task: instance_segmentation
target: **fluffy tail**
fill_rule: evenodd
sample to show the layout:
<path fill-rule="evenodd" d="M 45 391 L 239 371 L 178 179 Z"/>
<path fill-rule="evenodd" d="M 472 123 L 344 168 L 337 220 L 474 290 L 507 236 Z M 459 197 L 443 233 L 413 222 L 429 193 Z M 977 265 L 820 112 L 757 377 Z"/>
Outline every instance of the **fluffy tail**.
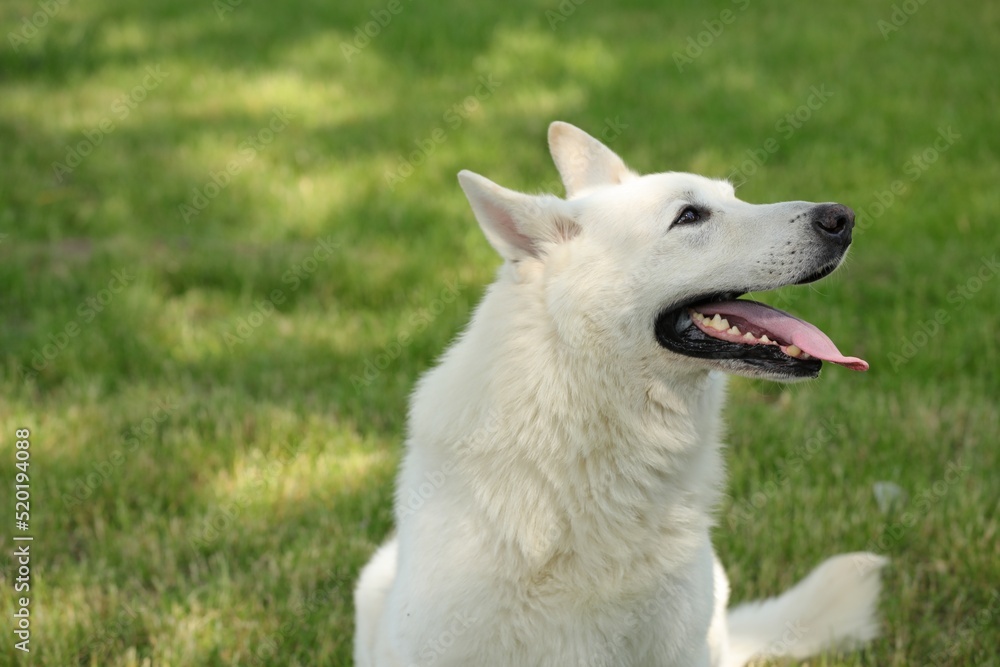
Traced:
<path fill-rule="evenodd" d="M 880 572 L 889 560 L 874 554 L 860 552 L 835 556 L 823 562 L 798 584 L 778 597 L 739 605 L 727 613 L 729 641 L 724 667 L 740 667 L 753 658 L 776 657 L 803 658 L 832 649 L 849 649 L 878 636 L 877 603 L 881 586 Z"/>
<path fill-rule="evenodd" d="M 393 538 L 381 546 L 363 569 L 355 592 L 356 626 L 354 652 L 354 667 L 370 667 L 382 663 L 379 659 L 379 631 L 386 599 L 396 576 L 398 547 L 397 539 Z"/>

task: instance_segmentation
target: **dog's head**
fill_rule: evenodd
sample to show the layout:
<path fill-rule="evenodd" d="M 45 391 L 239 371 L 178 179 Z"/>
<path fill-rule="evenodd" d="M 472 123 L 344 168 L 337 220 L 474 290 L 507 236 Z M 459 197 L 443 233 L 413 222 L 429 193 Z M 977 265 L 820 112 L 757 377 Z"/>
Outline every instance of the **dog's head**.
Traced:
<path fill-rule="evenodd" d="M 528 195 L 507 190 L 472 172 L 462 171 L 458 178 L 489 241 L 516 269 L 517 280 L 539 285 L 556 336 L 574 349 L 608 357 L 609 364 L 631 359 L 645 364 L 670 363 L 689 369 L 714 368 L 737 374 L 786 381 L 817 376 L 824 360 L 859 370 L 868 369 L 865 361 L 842 355 L 828 337 L 811 324 L 770 307 L 738 297 L 746 293 L 815 281 L 831 273 L 842 261 L 851 242 L 854 213 L 841 204 L 797 202 L 755 205 L 738 200 L 730 183 L 685 173 L 634 174 L 607 146 L 570 124 L 555 122 L 549 127 L 549 146 L 567 192 L 565 200 L 552 195 Z"/>

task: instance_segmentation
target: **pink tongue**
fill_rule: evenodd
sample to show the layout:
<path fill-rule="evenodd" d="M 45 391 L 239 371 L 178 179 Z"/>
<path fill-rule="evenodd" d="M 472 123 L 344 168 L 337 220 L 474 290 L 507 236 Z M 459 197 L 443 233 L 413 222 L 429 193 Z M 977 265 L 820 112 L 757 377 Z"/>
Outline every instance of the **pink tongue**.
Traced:
<path fill-rule="evenodd" d="M 870 365 L 862 359 L 844 356 L 826 334 L 813 325 L 784 312 L 760 303 L 746 300 L 736 300 L 707 304 L 697 309 L 705 315 L 733 316 L 739 318 L 769 334 L 769 338 L 778 338 L 781 342 L 794 344 L 808 354 L 821 360 L 839 364 L 854 370 L 867 371 Z"/>

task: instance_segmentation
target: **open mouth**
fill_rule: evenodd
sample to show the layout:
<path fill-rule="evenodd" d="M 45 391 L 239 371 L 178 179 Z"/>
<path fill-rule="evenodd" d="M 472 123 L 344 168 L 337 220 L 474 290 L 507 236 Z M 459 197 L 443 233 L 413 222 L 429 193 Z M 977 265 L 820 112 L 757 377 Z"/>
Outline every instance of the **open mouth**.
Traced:
<path fill-rule="evenodd" d="M 661 313 L 656 322 L 656 335 L 660 345 L 671 351 L 693 357 L 724 361 L 723 366 L 732 370 L 742 370 L 754 375 L 800 378 L 817 376 L 824 360 L 863 372 L 870 366 L 862 359 L 843 355 L 829 337 L 814 325 L 775 308 L 754 301 L 737 299 L 745 292 L 704 295 Z"/>

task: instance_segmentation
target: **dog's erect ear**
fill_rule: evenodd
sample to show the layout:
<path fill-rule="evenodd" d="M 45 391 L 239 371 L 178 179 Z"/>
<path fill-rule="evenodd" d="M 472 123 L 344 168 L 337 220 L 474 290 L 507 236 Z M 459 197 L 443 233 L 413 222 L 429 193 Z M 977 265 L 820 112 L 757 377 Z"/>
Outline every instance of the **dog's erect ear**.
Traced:
<path fill-rule="evenodd" d="M 502 187 L 482 176 L 463 169 L 458 175 L 459 181 L 488 240 L 504 259 L 516 261 L 530 257 L 541 257 L 546 243 L 557 243 L 574 237 L 580 229 L 572 218 L 567 203 L 554 195 L 540 195 L 534 196 L 516 192 Z"/>
<path fill-rule="evenodd" d="M 636 176 L 627 167 L 619 156 L 601 142 L 577 127 L 557 120 L 550 125 L 548 135 L 550 151 L 565 186 L 567 199 L 573 198 L 585 190 L 600 186 L 617 184 Z"/>

